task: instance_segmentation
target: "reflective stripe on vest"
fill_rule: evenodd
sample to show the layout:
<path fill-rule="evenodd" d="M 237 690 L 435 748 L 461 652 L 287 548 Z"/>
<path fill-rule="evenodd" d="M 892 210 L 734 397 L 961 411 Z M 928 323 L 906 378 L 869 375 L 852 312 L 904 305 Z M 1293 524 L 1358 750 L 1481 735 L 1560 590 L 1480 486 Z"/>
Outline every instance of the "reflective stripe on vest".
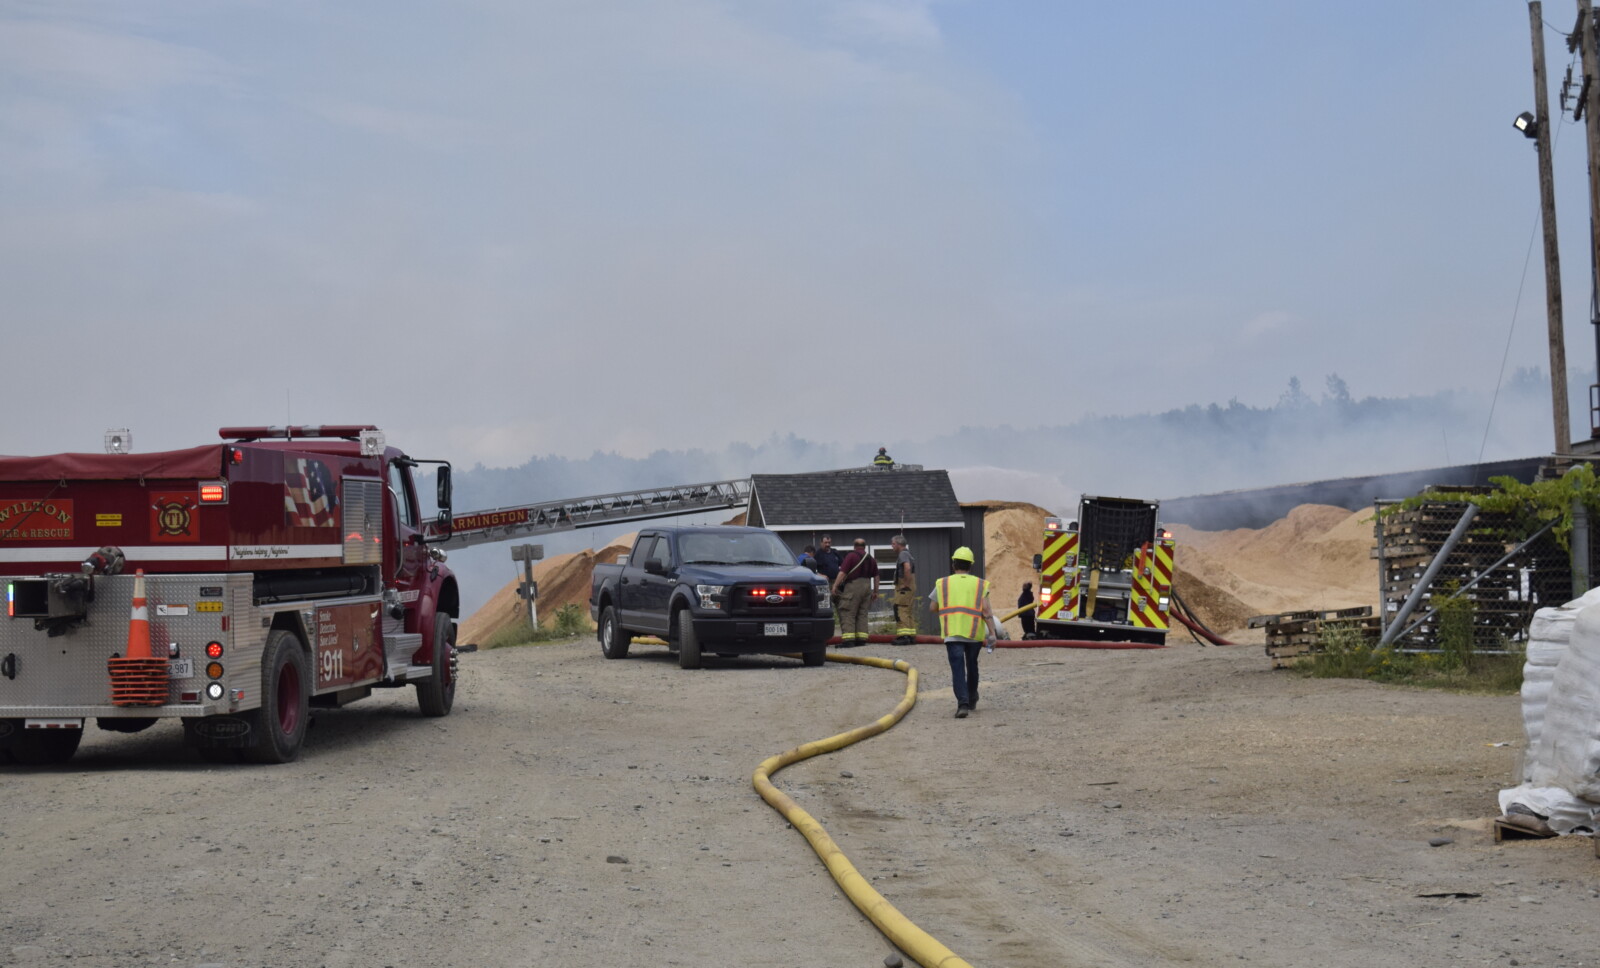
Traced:
<path fill-rule="evenodd" d="M 988 583 L 974 575 L 958 573 L 939 580 L 936 586 L 936 605 L 940 620 L 942 637 L 957 638 L 980 641 L 984 636 L 980 632 L 985 626 L 982 602 L 988 598 Z"/>

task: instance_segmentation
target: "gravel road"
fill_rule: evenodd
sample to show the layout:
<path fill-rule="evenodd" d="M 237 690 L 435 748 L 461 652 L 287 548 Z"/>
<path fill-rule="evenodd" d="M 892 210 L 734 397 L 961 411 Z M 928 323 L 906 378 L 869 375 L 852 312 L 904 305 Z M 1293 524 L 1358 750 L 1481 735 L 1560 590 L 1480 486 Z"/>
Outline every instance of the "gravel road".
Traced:
<path fill-rule="evenodd" d="M 590 639 L 465 656 L 454 715 L 425 721 L 408 689 L 318 715 L 301 760 L 279 768 L 204 765 L 169 723 L 132 736 L 92 731 L 66 768 L 0 771 L 0 868 L 5 872 L 0 964 L 23 966 L 615 966 L 619 965 L 876 967 L 892 949 L 837 889 L 804 840 L 752 793 L 749 776 L 764 756 L 877 719 L 899 701 L 905 682 L 896 672 L 832 663 L 814 670 L 782 658 L 708 660 L 706 670 L 682 672 L 664 650 L 638 646 L 632 659 L 607 662 Z M 1259 650 L 1183 646 L 1155 652 L 1002 651 L 983 659 L 983 702 L 971 718 L 955 721 L 942 647 L 869 648 L 914 663 L 924 674 L 918 707 L 888 734 L 784 770 L 774 780 L 826 826 L 857 866 L 901 911 L 974 965 L 1019 968 L 1072 965 L 1571 965 L 1600 963 L 1600 863 L 1586 838 L 1494 845 L 1487 825 L 1521 742 L 1516 697 L 1467 697 L 1270 672 Z"/>

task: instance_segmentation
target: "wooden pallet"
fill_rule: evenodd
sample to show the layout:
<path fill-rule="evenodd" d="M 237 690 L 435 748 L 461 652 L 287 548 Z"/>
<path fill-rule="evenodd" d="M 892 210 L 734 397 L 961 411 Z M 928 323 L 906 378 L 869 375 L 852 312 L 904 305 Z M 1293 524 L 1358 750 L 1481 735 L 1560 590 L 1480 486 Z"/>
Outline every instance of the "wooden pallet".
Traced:
<path fill-rule="evenodd" d="M 1249 622 L 1251 628 L 1264 628 L 1266 632 L 1266 653 L 1272 661 L 1272 668 L 1281 668 L 1291 665 L 1296 659 L 1320 651 L 1324 634 L 1331 632 L 1352 630 L 1373 641 L 1378 638 L 1382 620 L 1373 614 L 1370 605 L 1330 610 L 1307 610 L 1252 617 Z"/>

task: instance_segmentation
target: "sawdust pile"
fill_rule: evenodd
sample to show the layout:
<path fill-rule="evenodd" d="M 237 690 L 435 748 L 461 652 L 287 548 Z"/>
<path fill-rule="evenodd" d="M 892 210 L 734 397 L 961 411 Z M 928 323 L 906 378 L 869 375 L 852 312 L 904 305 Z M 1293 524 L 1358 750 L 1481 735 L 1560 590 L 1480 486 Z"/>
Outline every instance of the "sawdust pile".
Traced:
<path fill-rule="evenodd" d="M 598 563 L 612 563 L 630 550 L 636 534 L 629 534 L 600 549 L 560 555 L 536 563 L 532 573 L 539 589 L 538 610 L 542 622 L 548 626 L 552 614 L 568 603 L 578 603 L 587 618 L 593 566 Z M 456 641 L 462 643 L 483 643 L 505 628 L 525 623 L 527 612 L 526 603 L 516 594 L 520 579 L 514 579 L 503 587 L 481 608 L 461 624 Z"/>
<path fill-rule="evenodd" d="M 1038 593 L 1038 575 L 1032 568 L 1032 557 L 1042 551 L 1044 519 L 1053 513 L 1032 503 L 983 501 L 965 505 L 985 507 L 984 524 L 984 557 L 985 577 L 994 585 L 990 597 L 998 617 L 1015 610 L 1017 599 L 1025 582 L 1032 582 L 1035 598 Z M 1012 619 L 1004 624 L 1008 638 L 1019 639 L 1022 633 L 1020 620 Z"/>
<path fill-rule="evenodd" d="M 1177 525 L 1170 526 L 1177 539 L 1177 590 L 1215 631 L 1225 634 L 1240 630 L 1251 615 L 1307 609 L 1330 609 L 1364 605 L 1379 607 L 1378 568 L 1370 553 L 1374 545 L 1371 510 L 1352 511 L 1325 505 L 1302 505 L 1266 528 L 1208 532 Z"/>

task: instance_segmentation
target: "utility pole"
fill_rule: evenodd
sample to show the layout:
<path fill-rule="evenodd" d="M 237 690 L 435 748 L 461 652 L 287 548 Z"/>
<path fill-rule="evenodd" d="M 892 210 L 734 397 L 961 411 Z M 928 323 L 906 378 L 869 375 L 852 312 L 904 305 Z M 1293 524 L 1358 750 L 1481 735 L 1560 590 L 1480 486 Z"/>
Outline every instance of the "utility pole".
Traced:
<path fill-rule="evenodd" d="M 1556 455 L 1560 458 L 1571 454 L 1571 439 L 1564 339 L 1560 273 L 1553 180 L 1542 11 L 1541 0 L 1530 0 L 1529 10 L 1534 62 L 1536 136 L 1544 245 L 1548 332 Z"/>
<path fill-rule="evenodd" d="M 1580 92 L 1586 127 L 1589 183 L 1591 243 L 1591 285 L 1600 285 L 1600 68 L 1600 58 L 1597 54 L 1597 40 L 1591 0 L 1578 0 L 1578 17 L 1573 36 L 1579 46 L 1584 77 Z M 1591 301 L 1591 322 L 1594 327 L 1598 367 L 1600 367 L 1600 308 Z M 1596 432 L 1594 408 L 1596 389 L 1590 388 L 1591 436 Z"/>

